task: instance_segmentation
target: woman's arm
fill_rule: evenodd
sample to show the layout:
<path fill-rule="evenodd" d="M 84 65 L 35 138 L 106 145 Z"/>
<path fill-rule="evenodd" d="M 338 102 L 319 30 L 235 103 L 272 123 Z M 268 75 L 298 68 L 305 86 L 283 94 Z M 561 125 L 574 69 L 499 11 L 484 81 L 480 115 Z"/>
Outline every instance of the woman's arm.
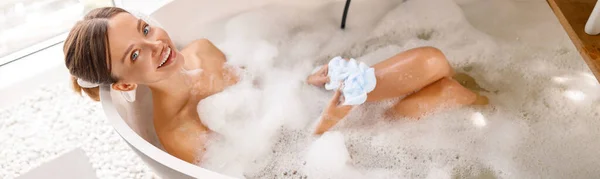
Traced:
<path fill-rule="evenodd" d="M 168 153 L 180 159 L 193 164 L 198 164 L 201 160 L 201 158 L 205 151 L 205 144 L 207 141 L 209 133 L 208 129 L 199 122 L 201 120 L 187 120 L 179 118 L 172 121 L 179 121 L 172 123 L 157 127 L 157 134 L 162 145 Z"/>
<path fill-rule="evenodd" d="M 344 101 L 339 98 L 342 98 L 340 87 L 335 93 L 328 106 L 324 111 L 318 124 L 315 130 L 314 134 L 320 135 L 324 133 L 334 126 L 348 114 L 353 108 L 353 106 L 345 105 L 341 105 Z"/>
<path fill-rule="evenodd" d="M 341 120 L 344 117 L 336 117 L 328 115 L 322 115 L 316 129 L 315 130 L 314 134 L 320 135 L 326 132 Z"/>

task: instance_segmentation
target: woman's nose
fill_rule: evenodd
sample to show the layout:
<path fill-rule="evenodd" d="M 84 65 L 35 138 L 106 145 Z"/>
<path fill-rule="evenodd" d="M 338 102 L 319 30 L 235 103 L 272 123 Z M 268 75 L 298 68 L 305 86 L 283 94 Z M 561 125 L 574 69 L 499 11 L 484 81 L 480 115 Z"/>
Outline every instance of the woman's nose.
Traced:
<path fill-rule="evenodd" d="M 148 45 L 152 50 L 152 56 L 155 57 L 161 54 L 163 50 L 164 46 L 164 45 L 161 41 L 157 40 L 153 41 L 148 41 Z"/>

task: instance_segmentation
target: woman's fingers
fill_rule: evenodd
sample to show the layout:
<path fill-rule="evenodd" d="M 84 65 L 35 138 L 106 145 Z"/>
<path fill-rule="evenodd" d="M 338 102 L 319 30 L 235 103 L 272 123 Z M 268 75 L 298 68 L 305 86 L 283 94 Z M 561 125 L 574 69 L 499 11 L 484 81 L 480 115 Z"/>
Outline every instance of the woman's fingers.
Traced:
<path fill-rule="evenodd" d="M 342 95 L 340 95 L 339 105 L 336 107 L 340 110 L 345 111 L 349 111 L 352 107 L 352 105 L 343 105 L 345 101 L 345 97 Z M 340 90 L 337 91 L 341 91 L 342 86 L 341 88 L 340 86 Z"/>
<path fill-rule="evenodd" d="M 350 111 L 353 107 L 352 105 L 342 105 L 337 108 L 340 110 L 346 112 Z"/>
<path fill-rule="evenodd" d="M 325 76 L 324 77 L 320 77 L 319 80 L 320 83 L 328 83 L 330 79 L 328 78 L 330 77 Z"/>
<path fill-rule="evenodd" d="M 318 73 L 323 76 L 327 76 L 328 72 L 328 66 L 327 64 L 323 66 Z"/>
<path fill-rule="evenodd" d="M 331 106 L 329 107 L 337 107 L 337 104 L 338 106 L 340 99 L 339 101 L 341 94 L 341 90 L 339 89 L 335 91 L 334 95 L 331 100 L 329 105 Z"/>

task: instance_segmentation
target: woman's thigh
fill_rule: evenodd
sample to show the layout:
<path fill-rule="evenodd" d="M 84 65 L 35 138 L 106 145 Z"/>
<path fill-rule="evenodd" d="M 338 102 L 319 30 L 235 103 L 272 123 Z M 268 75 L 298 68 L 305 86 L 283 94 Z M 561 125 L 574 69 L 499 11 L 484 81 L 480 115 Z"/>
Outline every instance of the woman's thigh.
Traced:
<path fill-rule="evenodd" d="M 432 47 L 420 47 L 405 51 L 390 58 L 374 65 L 375 73 L 377 79 L 377 83 L 375 89 L 369 93 L 367 101 L 376 101 L 403 96 L 416 91 L 444 77 L 450 77 L 454 73 L 445 56 L 439 49 Z"/>

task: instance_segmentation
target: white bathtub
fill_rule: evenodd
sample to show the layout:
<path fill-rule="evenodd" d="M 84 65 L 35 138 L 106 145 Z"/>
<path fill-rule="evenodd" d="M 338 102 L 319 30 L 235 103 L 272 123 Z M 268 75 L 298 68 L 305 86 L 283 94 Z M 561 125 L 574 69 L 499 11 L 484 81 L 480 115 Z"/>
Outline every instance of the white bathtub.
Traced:
<path fill-rule="evenodd" d="M 166 179 L 193 178 L 229 178 L 225 176 L 202 168 L 179 159 L 165 152 L 157 139 L 152 122 L 152 103 L 150 90 L 146 87 L 139 87 L 136 94 L 136 101 L 132 103 L 127 102 L 119 93 L 111 90 L 107 87 L 101 87 L 101 96 L 102 106 L 109 122 L 133 150 L 159 177 Z"/>
<path fill-rule="evenodd" d="M 141 86 L 136 90 L 136 101 L 132 103 L 125 101 L 119 92 L 114 91 L 107 86 L 103 86 L 100 93 L 102 106 L 109 123 L 114 127 L 117 132 L 154 172 L 161 177 L 165 179 L 194 178 L 205 178 L 216 179 L 229 177 L 217 173 L 186 162 L 175 157 L 165 152 L 158 140 L 153 126 L 152 117 L 152 107 L 151 92 L 147 87 Z M 259 7 L 270 3 L 283 2 L 283 0 L 174 0 L 166 4 L 150 15 L 153 19 L 157 21 L 168 31 L 170 36 L 179 48 L 192 41 L 202 37 L 202 34 L 193 32 L 199 32 L 203 25 L 216 20 L 227 17 L 246 10 Z M 293 2 L 287 1 L 283 3 L 291 3 L 299 5 L 310 5 L 318 2 L 315 0 L 304 0 L 300 2 Z"/>

